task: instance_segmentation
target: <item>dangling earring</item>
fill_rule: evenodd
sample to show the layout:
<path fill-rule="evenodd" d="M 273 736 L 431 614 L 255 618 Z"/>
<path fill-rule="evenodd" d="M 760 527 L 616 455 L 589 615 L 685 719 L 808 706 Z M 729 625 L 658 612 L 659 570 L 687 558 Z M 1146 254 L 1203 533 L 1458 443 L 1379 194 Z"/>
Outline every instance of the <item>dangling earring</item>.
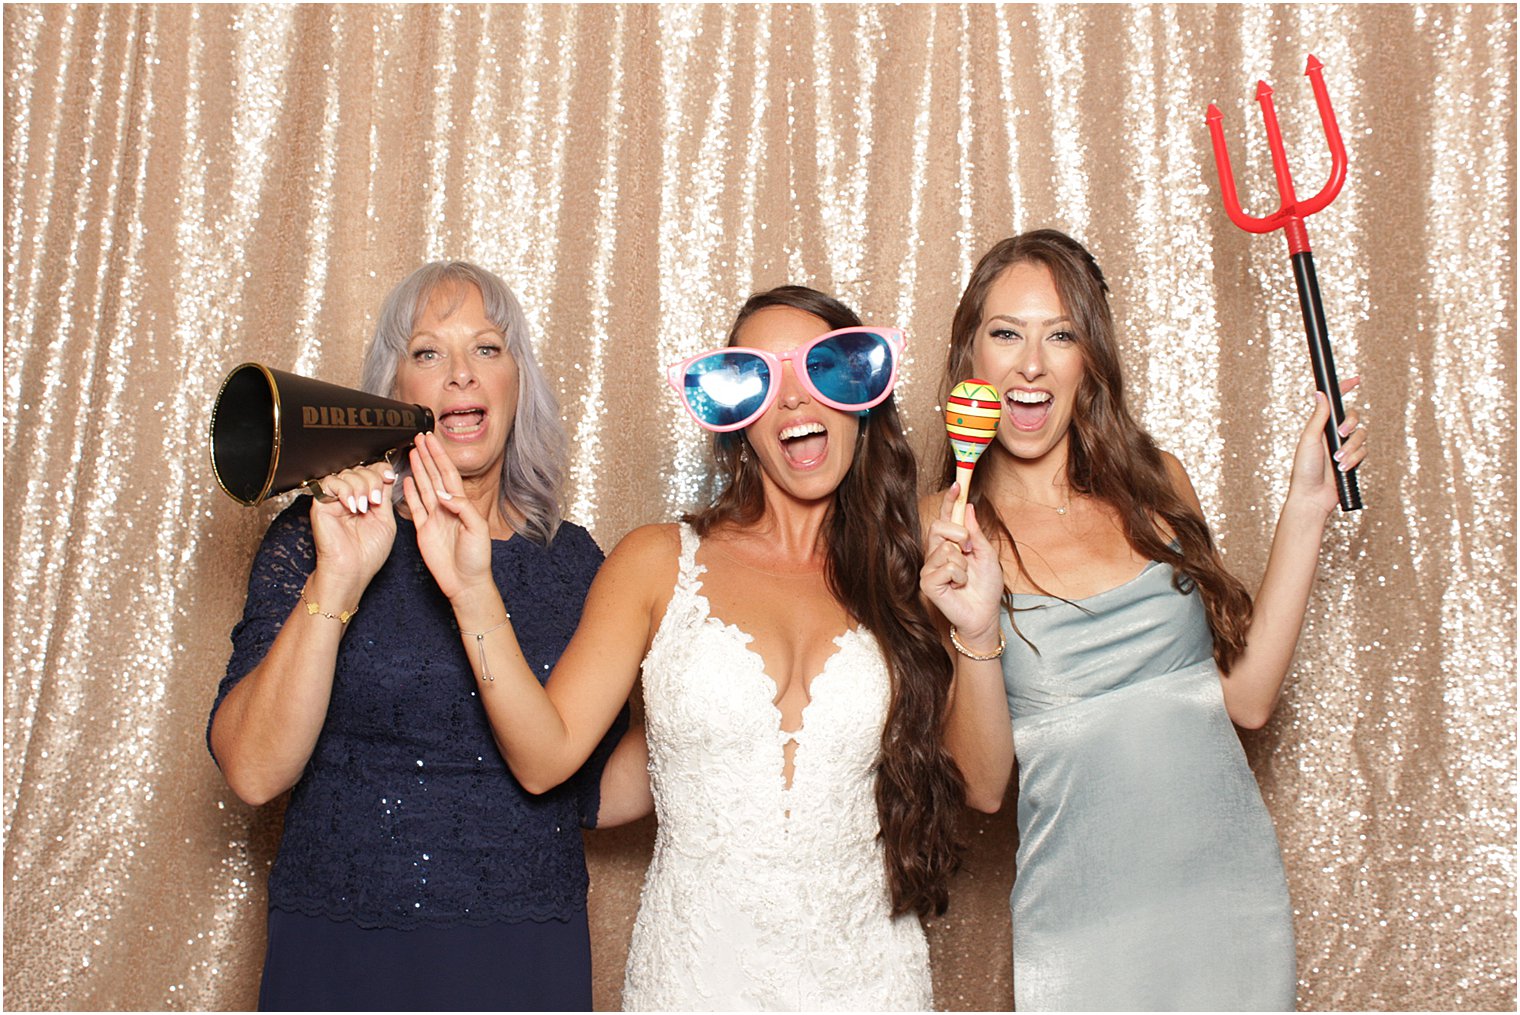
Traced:
<path fill-rule="evenodd" d="M 749 463 L 750 457 L 748 451 L 748 444 L 747 440 L 741 437 L 740 440 L 740 446 L 739 461 L 741 465 Z"/>

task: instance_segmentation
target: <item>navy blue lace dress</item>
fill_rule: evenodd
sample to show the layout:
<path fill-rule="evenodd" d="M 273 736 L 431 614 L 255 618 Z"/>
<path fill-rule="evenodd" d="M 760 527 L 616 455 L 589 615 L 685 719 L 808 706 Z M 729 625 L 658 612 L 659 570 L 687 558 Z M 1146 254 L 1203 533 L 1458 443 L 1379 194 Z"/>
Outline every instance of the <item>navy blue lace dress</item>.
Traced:
<path fill-rule="evenodd" d="M 451 610 L 417 550 L 415 526 L 400 517 L 392 552 L 365 592 L 340 644 L 328 714 L 307 767 L 289 797 L 282 841 L 269 881 L 269 942 L 259 1008 L 351 1010 L 498 1009 L 589 1010 L 591 1003 L 587 887 L 581 827 L 594 825 L 601 769 L 627 724 L 624 714 L 580 773 L 549 793 L 531 796 L 513 779 L 494 742 Z M 520 536 L 493 542 L 493 570 L 525 657 L 544 681 L 574 632 L 602 553 L 584 529 L 566 522 L 547 550 Z M 231 634 L 234 649 L 211 716 L 234 685 L 264 657 L 292 610 L 315 561 L 307 498 L 301 498 L 272 522 L 253 565 L 244 617 Z"/>

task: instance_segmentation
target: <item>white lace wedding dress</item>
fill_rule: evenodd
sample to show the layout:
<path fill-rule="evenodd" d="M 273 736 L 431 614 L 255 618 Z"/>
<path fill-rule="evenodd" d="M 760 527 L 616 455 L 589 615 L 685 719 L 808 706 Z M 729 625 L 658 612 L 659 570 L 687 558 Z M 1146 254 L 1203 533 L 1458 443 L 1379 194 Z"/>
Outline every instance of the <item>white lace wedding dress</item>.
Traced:
<path fill-rule="evenodd" d="M 838 649 L 814 681 L 800 731 L 783 733 L 773 684 L 746 633 L 711 616 L 695 559 L 699 538 L 683 523 L 678 584 L 643 665 L 647 734 L 658 831 L 629 951 L 623 1000 L 625 1010 L 926 1010 L 933 1004 L 927 943 L 916 916 L 891 917 L 873 778 L 890 693 L 888 672 L 873 635 L 858 627 L 835 639 Z M 783 781 L 784 745 L 792 737 L 797 741 L 790 789 Z"/>

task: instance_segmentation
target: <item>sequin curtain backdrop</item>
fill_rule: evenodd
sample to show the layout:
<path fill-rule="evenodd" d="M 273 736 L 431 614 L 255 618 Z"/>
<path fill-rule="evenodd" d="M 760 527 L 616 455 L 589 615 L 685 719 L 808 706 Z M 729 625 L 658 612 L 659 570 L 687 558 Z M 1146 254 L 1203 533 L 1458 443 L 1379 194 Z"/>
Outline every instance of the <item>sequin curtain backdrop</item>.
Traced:
<path fill-rule="evenodd" d="M 973 260 L 997 237 L 1050 224 L 1087 239 L 1112 279 L 1136 407 L 1159 441 L 1186 462 L 1235 571 L 1258 581 L 1311 381 L 1283 242 L 1239 233 L 1220 211 L 1202 114 L 1219 101 L 1249 206 L 1275 204 L 1253 85 L 1271 80 L 1301 189 L 1317 189 L 1329 165 L 1302 65 L 1319 55 L 1353 161 L 1346 191 L 1310 224 L 1342 373 L 1359 372 L 1374 452 L 1362 476 L 1370 510 L 1332 523 L 1301 649 L 1277 719 L 1246 743 L 1282 840 L 1295 910 L 1304 1008 L 1495 1008 L 1515 1003 L 1515 301 L 1515 25 L 1513 7 L 872 8 L 14 7 L 5 8 L 4 1002 L 9 1008 L 246 1008 L 254 1002 L 278 813 L 246 809 L 224 788 L 201 739 L 254 547 L 276 507 L 245 511 L 215 491 L 207 468 L 207 411 L 224 370 L 250 358 L 350 383 L 386 288 L 424 258 L 463 255 L 498 269 L 521 293 L 576 442 L 569 511 L 609 547 L 628 529 L 696 503 L 708 485 L 703 443 L 664 388 L 659 365 L 714 343 L 747 291 L 792 279 L 833 291 L 911 335 L 901 397 L 921 451 L 941 441 L 933 405 L 950 313 Z M 972 823 L 972 849 L 949 915 L 932 928 L 938 1003 L 958 1008 L 1007 1006 L 1012 814 Z M 651 828 L 592 835 L 598 1005 L 613 1008 Z"/>

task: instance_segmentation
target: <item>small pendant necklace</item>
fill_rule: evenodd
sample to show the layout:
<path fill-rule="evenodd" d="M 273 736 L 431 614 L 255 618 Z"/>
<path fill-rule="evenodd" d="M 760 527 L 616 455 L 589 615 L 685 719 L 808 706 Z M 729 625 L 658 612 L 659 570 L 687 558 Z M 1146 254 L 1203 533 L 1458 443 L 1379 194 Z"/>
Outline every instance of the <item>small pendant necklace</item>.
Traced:
<path fill-rule="evenodd" d="M 1060 516 L 1067 516 L 1071 503 L 1069 493 L 1062 504 L 1054 505 L 1044 503 L 1015 492 L 1014 495 L 1025 502 L 1029 504 L 1053 511 Z"/>

